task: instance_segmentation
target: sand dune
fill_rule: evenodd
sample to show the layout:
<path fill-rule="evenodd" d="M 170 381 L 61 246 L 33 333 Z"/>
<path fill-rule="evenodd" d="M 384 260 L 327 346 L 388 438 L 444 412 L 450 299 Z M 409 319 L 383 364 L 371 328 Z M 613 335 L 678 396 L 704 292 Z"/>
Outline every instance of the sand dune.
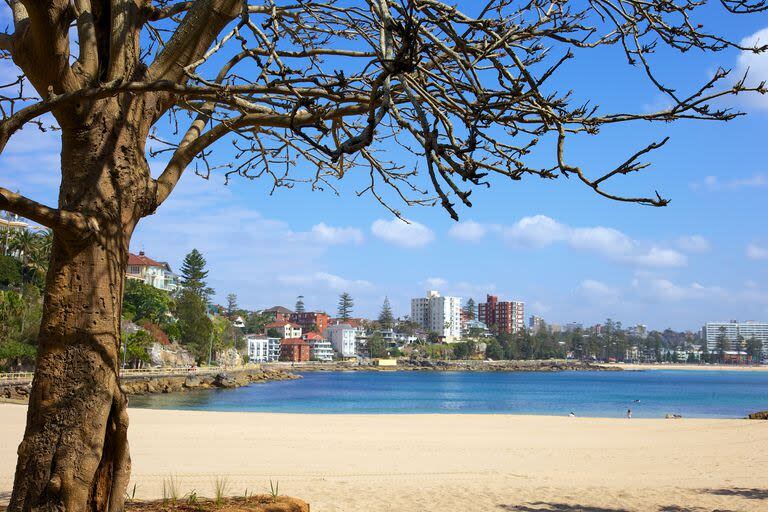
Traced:
<path fill-rule="evenodd" d="M 195 489 L 199 495 L 210 495 L 215 477 L 226 477 L 232 494 L 268 491 L 270 479 L 279 481 L 280 492 L 307 499 L 315 512 L 440 511 L 490 511 L 651 510 L 655 511 L 768 510 L 768 423 L 742 420 L 630 420 L 492 415 L 311 415 L 131 410 L 131 445 L 134 465 L 133 474 L 137 497 L 160 497 L 163 480 L 174 474 L 183 493 Z M 11 490 L 16 448 L 23 432 L 25 407 L 0 404 L 0 497 Z"/>

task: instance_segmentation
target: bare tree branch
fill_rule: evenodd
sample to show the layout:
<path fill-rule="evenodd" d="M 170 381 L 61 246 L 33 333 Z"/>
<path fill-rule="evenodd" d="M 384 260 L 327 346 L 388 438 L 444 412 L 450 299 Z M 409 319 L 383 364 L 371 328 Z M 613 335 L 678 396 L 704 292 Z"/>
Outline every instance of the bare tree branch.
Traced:
<path fill-rule="evenodd" d="M 84 215 L 76 212 L 71 212 L 54 209 L 0 187 L 0 209 L 14 213 L 38 223 L 55 231 L 70 235 L 83 237 L 98 231 L 98 224 Z"/>

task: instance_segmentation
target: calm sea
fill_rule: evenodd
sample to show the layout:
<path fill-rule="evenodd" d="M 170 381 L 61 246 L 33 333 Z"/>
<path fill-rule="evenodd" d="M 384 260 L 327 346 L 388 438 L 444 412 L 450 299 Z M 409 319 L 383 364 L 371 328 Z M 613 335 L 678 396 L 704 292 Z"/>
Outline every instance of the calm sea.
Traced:
<path fill-rule="evenodd" d="M 577 416 L 600 417 L 624 417 L 630 408 L 635 418 L 658 418 L 670 413 L 690 417 L 729 418 L 743 417 L 751 412 L 768 409 L 768 372 L 736 371 L 656 371 L 532 373 L 471 372 L 351 372 L 305 373 L 300 380 L 263 383 L 232 390 L 209 390 L 131 397 L 131 405 L 135 407 L 170 409 L 299 413 L 356 413 L 373 414 L 400 413 L 481 413 L 566 415 L 573 411 Z"/>

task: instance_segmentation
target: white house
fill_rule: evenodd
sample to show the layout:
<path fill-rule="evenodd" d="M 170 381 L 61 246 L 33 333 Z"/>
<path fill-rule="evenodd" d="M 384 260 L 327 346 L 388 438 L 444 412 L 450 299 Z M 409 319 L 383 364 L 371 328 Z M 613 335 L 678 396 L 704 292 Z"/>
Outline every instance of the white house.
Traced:
<path fill-rule="evenodd" d="M 324 362 L 332 361 L 334 357 L 333 347 L 330 341 L 326 339 L 321 335 L 315 332 L 311 332 L 303 335 L 304 340 L 308 342 L 310 346 L 310 356 L 312 360 Z"/>
<path fill-rule="evenodd" d="M 275 329 L 283 339 L 300 338 L 302 337 L 302 328 L 298 324 L 294 324 L 290 322 L 282 321 L 278 322 L 273 322 L 266 325 L 265 328 L 268 331 L 272 329 Z"/>
<path fill-rule="evenodd" d="M 126 271 L 126 278 L 141 281 L 156 288 L 170 292 L 176 291 L 180 286 L 178 276 L 172 272 L 169 264 L 165 262 L 158 262 L 147 257 L 142 250 L 138 255 L 131 253 L 129 255 Z"/>
<path fill-rule="evenodd" d="M 350 325 L 344 323 L 329 326 L 325 331 L 324 335 L 331 343 L 335 351 L 343 358 L 356 357 L 357 335 L 357 330 Z"/>
<path fill-rule="evenodd" d="M 279 360 L 280 350 L 280 339 L 251 334 L 246 336 L 245 340 L 248 357 L 250 362 L 271 362 Z"/>

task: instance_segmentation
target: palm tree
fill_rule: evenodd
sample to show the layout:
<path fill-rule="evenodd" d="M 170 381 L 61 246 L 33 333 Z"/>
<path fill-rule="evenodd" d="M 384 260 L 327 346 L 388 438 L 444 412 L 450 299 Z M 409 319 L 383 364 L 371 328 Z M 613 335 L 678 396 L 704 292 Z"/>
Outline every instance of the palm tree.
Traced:
<path fill-rule="evenodd" d="M 26 266 L 30 256 L 34 251 L 36 243 L 36 237 L 35 233 L 27 229 L 19 230 L 12 233 L 9 244 L 10 249 L 17 253 L 18 258 L 22 261 L 22 265 Z"/>

